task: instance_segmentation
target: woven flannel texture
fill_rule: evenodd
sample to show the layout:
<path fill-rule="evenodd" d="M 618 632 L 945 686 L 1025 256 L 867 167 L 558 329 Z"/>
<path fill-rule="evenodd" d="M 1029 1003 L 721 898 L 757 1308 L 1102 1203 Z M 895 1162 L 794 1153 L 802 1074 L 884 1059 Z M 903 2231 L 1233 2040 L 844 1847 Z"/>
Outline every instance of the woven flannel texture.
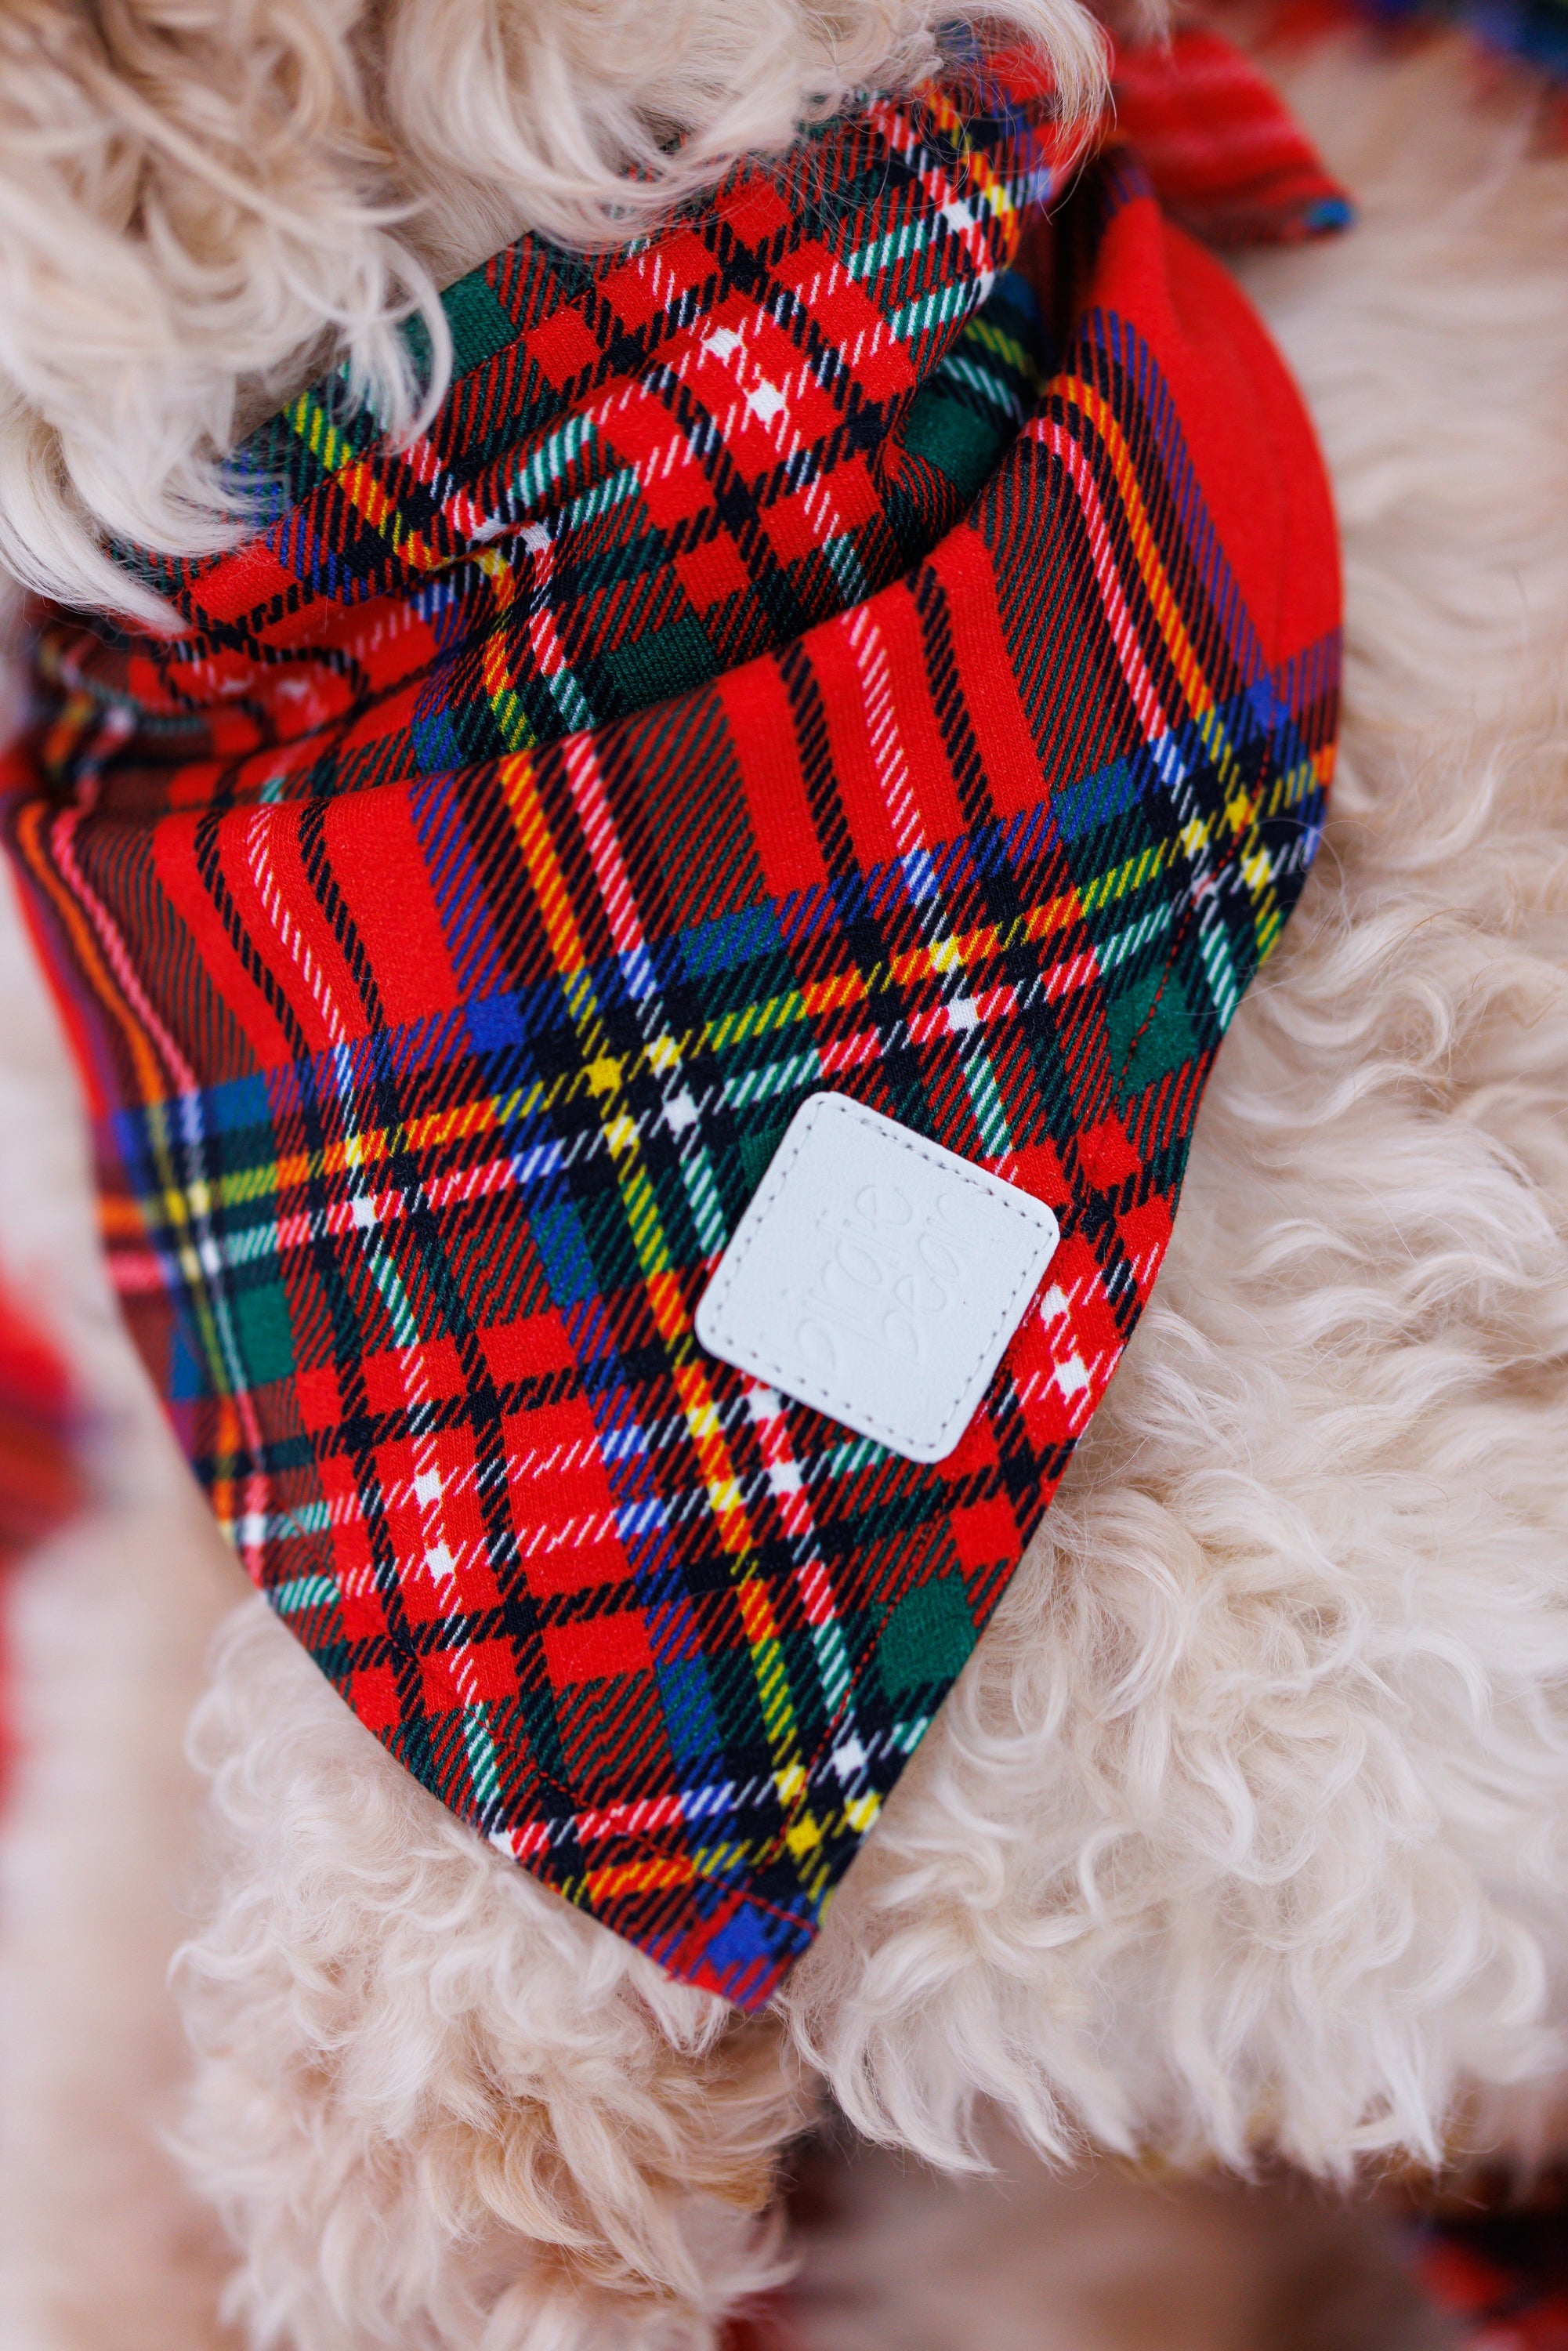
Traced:
<path fill-rule="evenodd" d="M 1259 69 L 1223 37 L 1203 25 L 1188 24 L 1176 35 L 1172 50 L 1127 48 L 1117 59 L 1115 94 L 1118 131 L 1136 150 L 1169 215 L 1213 244 L 1297 243 L 1348 225 L 1351 207 L 1343 191 L 1326 178 L 1316 152 L 1286 110 L 1259 104 Z"/>
<path fill-rule="evenodd" d="M 272 528 L 218 564 L 130 559 L 196 627 L 184 639 L 122 647 L 68 623 L 44 633 L 39 653 L 61 691 L 60 718 L 42 754 L 51 783 L 79 788 L 109 751 L 117 806 L 142 813 L 354 790 L 527 747 L 628 715 L 796 637 L 909 569 L 965 512 L 1038 397 L 1045 369 L 1044 332 L 1030 281 L 1011 266 L 1053 185 L 1051 110 L 1021 72 L 1016 87 L 990 80 L 966 109 L 942 89 L 912 107 L 883 103 L 810 141 L 782 164 L 741 174 L 709 205 L 627 252 L 586 258 L 525 239 L 446 295 L 458 378 L 428 438 L 397 457 L 380 449 L 377 423 L 332 381 L 307 392 L 241 451 L 235 473 Z"/>
<path fill-rule="evenodd" d="M 11 765 L 10 832 L 96 1103 L 110 1259 L 183 1442 L 247 1567 L 366 1725 L 479 1833 L 687 1979 L 754 2006 L 798 1954 L 994 1606 L 1132 1332 L 1166 1243 L 1202 1084 L 1228 1019 L 1296 900 L 1317 840 L 1334 742 L 1339 599 L 1333 520 L 1312 434 L 1276 354 L 1221 270 L 1168 224 L 1130 156 L 1105 154 L 1051 220 L 1051 106 L 1024 67 L 1002 61 L 972 83 L 866 109 L 624 255 L 572 260 L 525 239 L 450 298 L 461 371 L 428 439 L 393 453 L 317 392 L 245 455 L 274 505 L 259 538 L 221 560 L 154 567 L 192 625 L 163 642 L 57 616 L 40 636 L 38 725 Z M 934 1468 L 902 1460 L 703 1355 L 695 1307 L 790 1116 L 822 1086 L 848 1093 L 1048 1199 L 1063 1244 L 960 1447 Z"/>
<path fill-rule="evenodd" d="M 236 481 L 273 528 L 219 563 L 125 557 L 194 627 L 173 642 L 107 639 L 100 626 L 57 621 L 40 635 L 37 663 L 57 706 L 38 747 L 46 780 L 63 797 L 112 764 L 115 808 L 140 815 L 349 790 L 541 744 L 638 710 L 794 638 L 908 570 L 958 521 L 1002 458 L 1056 364 L 1051 320 L 1019 256 L 1061 175 L 1049 104 L 1024 61 L 960 94 L 932 89 L 919 106 L 883 104 L 806 142 L 783 166 L 740 175 L 708 208 L 628 253 L 589 259 L 525 239 L 444 297 L 459 375 L 428 439 L 397 458 L 334 380 L 309 389 L 238 454 Z M 1138 124 L 1141 158 L 1166 208 L 1210 238 L 1294 239 L 1343 224 L 1348 205 L 1254 67 L 1227 42 L 1191 27 L 1167 50 L 1126 53 L 1117 64 L 1116 107 Z"/>

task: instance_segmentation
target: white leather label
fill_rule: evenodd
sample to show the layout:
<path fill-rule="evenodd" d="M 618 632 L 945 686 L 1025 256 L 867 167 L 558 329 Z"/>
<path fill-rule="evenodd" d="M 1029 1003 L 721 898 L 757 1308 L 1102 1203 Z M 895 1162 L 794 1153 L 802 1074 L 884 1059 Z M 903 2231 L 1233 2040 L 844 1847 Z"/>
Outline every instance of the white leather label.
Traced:
<path fill-rule="evenodd" d="M 960 1440 L 1058 1246 L 1059 1228 L 1051 1210 L 1024 1192 L 843 1095 L 824 1091 L 798 1111 L 726 1250 L 695 1317 L 697 1340 L 712 1354 L 912 1460 L 928 1463 L 946 1458 Z"/>

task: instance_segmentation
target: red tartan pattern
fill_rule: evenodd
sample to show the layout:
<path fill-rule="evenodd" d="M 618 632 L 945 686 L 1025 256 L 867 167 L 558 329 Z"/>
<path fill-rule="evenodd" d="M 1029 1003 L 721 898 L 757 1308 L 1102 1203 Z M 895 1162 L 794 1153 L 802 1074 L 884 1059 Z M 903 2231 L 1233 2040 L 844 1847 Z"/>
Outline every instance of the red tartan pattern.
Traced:
<path fill-rule="evenodd" d="M 266 534 L 215 562 L 127 559 L 196 626 L 177 641 L 106 642 L 100 626 L 57 621 L 44 632 L 40 656 L 59 698 L 41 756 L 56 789 L 78 789 L 109 760 L 116 810 L 147 813 L 347 791 L 526 748 L 631 714 L 780 644 L 903 575 L 958 520 L 1040 388 L 1039 310 L 1014 270 L 1025 228 L 1053 192 L 1056 138 L 1047 101 L 1028 80 L 961 107 L 942 90 L 899 108 L 885 100 L 806 144 L 786 168 L 739 173 L 708 206 L 630 250 L 588 259 L 525 239 L 446 295 L 459 374 L 429 436 L 393 455 L 334 381 L 313 387 L 241 451 L 235 472 L 252 500 L 282 512 Z M 952 419 L 931 410 L 951 365 L 950 400 L 1008 406 L 975 451 L 951 456 Z M 1019 315 L 979 320 L 999 287 Z M 997 371 L 998 328 L 1011 366 Z"/>
<path fill-rule="evenodd" d="M 1320 160 L 1290 115 L 1281 108 L 1259 105 L 1259 69 L 1216 32 L 1190 24 L 1176 35 L 1173 57 L 1153 49 L 1125 50 L 1117 61 L 1116 99 L 1118 129 L 1136 149 L 1170 216 L 1212 243 L 1297 242 L 1347 225 L 1351 211 L 1343 191 L 1326 179 Z"/>
<path fill-rule="evenodd" d="M 1168 1239 L 1199 1093 L 1224 1028 L 1300 892 L 1333 758 L 1339 584 L 1332 517 L 1309 428 L 1281 366 L 1239 297 L 1119 156 L 1102 162 L 1040 243 L 1050 110 L 1018 78 L 960 108 L 878 109 L 812 142 L 815 184 L 853 189 L 854 204 L 778 211 L 776 178 L 741 173 L 711 211 L 629 257 L 568 266 L 526 243 L 479 274 L 494 308 L 428 444 L 398 455 L 330 416 L 324 394 L 275 452 L 287 475 L 284 511 L 241 553 L 161 572 L 197 625 L 172 644 L 60 622 L 44 641 L 45 711 L 14 768 L 13 844 L 96 1093 L 107 1232 L 121 1284 L 191 1458 L 252 1573 L 361 1719 L 428 1787 L 509 1855 L 690 1980 L 755 2005 L 803 1945 L 992 1609 L 1103 1394 Z M 1047 1199 L 1061 1250 L 959 1449 L 933 1469 L 901 1460 L 705 1357 L 691 1333 L 695 1305 L 800 1102 L 831 1085 Z M 922 396 L 1014 262 L 1040 337 L 1007 381 L 1042 372 L 977 496 Z M 759 403 L 691 391 L 699 358 L 732 362 L 780 320 L 810 350 L 810 383 L 779 354 L 754 382 L 789 439 L 749 440 Z M 597 653 L 642 647 L 695 613 L 696 684 L 668 694 Z M 680 424 L 619 446 L 651 384 Z"/>

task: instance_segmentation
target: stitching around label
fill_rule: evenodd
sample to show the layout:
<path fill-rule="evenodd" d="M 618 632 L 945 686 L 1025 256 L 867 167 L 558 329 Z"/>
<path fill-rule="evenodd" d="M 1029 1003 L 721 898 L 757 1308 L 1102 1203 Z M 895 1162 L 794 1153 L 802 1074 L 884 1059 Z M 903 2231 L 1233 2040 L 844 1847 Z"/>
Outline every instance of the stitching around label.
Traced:
<path fill-rule="evenodd" d="M 991 1200 L 1038 1235 L 1039 1228 L 1028 1209 L 1013 1205 L 994 1186 L 959 1158 L 892 1122 L 879 1120 L 849 1097 L 824 1092 L 808 1099 L 836 1102 L 883 1144 L 894 1142 L 910 1155 Z M 739 1228 L 726 1249 L 725 1259 L 700 1304 L 722 1316 L 736 1278 L 761 1234 L 768 1212 L 804 1145 L 809 1129 L 798 1134 L 773 1162 L 741 1220 L 752 1228 L 741 1238 Z M 1016 1323 L 1048 1267 L 1021 1277 L 1010 1288 L 984 1337 L 977 1342 L 959 1384 L 956 1413 L 1009 1320 Z M 831 1413 L 835 1404 L 853 1413 L 873 1437 L 900 1451 L 915 1439 L 851 1396 L 832 1396 L 824 1385 L 819 1392 L 825 1400 L 820 1408 Z M 744 1351 L 789 1392 L 788 1383 L 796 1375 L 747 1338 L 719 1327 L 715 1334 L 726 1347 Z"/>

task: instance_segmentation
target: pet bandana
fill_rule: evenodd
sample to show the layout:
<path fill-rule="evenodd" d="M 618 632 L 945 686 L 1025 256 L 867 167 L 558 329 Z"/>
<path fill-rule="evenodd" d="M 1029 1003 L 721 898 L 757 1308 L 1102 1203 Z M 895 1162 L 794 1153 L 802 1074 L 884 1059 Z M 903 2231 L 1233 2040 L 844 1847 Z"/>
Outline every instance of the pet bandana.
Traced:
<path fill-rule="evenodd" d="M 456 372 L 429 432 L 392 449 L 335 380 L 305 393 L 241 453 L 257 535 L 221 558 L 135 560 L 186 624 L 166 639 L 55 612 L 39 623 L 36 724 L 9 762 L 10 833 L 93 1099 L 108 1246 L 120 1289 L 184 1447 L 246 1567 L 364 1724 L 480 1834 L 683 1977 L 754 2007 L 797 1956 L 1003 1592 L 1135 1324 L 1166 1244 L 1201 1090 L 1224 1029 L 1295 902 L 1317 840 L 1335 738 L 1337 548 L 1319 455 L 1282 363 L 1221 267 L 1168 220 L 1134 151 L 1107 145 L 1064 194 L 1051 101 L 1032 67 L 1009 56 L 831 122 L 631 247 L 584 258 L 526 236 L 446 295 Z M 986 1213 L 1049 1208 L 1061 1238 L 994 1375 L 944 1458 L 915 1460 L 718 1359 L 695 1335 L 698 1305 L 799 1111 L 827 1095 L 830 1117 L 997 1178 Z M 1189 221 L 1299 235 L 1343 217 L 1344 205 L 1250 68 L 1198 33 L 1123 75 L 1123 101 Z"/>

